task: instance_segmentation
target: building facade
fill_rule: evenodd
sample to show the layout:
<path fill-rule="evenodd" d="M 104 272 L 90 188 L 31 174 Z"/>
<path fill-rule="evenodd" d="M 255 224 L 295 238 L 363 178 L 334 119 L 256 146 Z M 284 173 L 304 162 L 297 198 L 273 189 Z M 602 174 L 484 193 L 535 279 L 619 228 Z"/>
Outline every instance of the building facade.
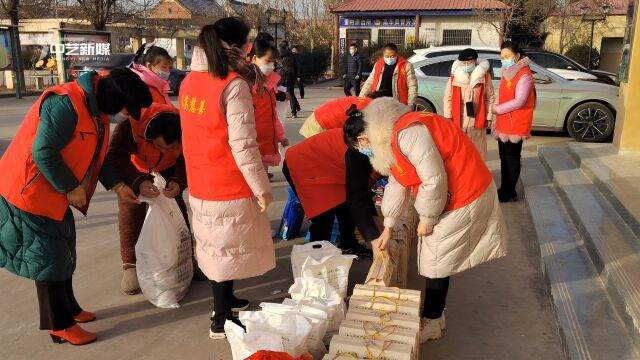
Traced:
<path fill-rule="evenodd" d="M 584 7 L 587 16 L 602 15 L 602 20 L 594 22 L 593 45 L 600 52 L 600 64 L 599 69 L 616 73 L 618 72 L 621 57 L 623 49 L 623 42 L 629 7 L 629 0 L 611 0 L 601 1 L 582 0 L 558 9 L 551 14 L 542 24 L 543 31 L 547 34 L 543 48 L 547 50 L 563 54 L 576 45 L 588 45 L 591 40 L 591 21 L 585 21 L 582 12 Z M 605 16 L 602 5 L 609 5 L 608 11 Z"/>
<path fill-rule="evenodd" d="M 331 10 L 335 14 L 334 43 L 338 45 L 333 57 L 333 68 L 337 69 L 339 56 L 346 52 L 350 44 L 356 44 L 360 47 L 367 47 L 373 43 L 382 44 L 391 42 L 404 47 L 409 44 L 428 46 L 463 45 L 476 46 L 499 46 L 501 41 L 502 27 L 500 14 L 505 7 L 504 3 L 494 0 L 452 0 L 448 1 L 430 0 L 353 0 Z"/>

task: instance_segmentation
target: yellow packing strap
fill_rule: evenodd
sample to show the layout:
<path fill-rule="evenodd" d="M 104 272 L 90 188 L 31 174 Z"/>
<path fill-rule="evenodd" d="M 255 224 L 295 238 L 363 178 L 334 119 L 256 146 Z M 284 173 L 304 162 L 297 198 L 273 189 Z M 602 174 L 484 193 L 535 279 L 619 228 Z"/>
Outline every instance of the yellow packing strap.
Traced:
<path fill-rule="evenodd" d="M 384 359 L 383 357 L 384 353 L 391 344 L 391 342 L 385 340 L 380 347 L 376 345 L 374 340 L 370 339 L 367 339 L 365 345 L 365 357 L 368 359 L 375 360 L 379 360 Z M 377 350 L 377 356 L 372 353 L 371 345 L 373 345 L 373 348 Z"/>
<path fill-rule="evenodd" d="M 402 300 L 407 301 L 408 299 L 409 298 L 401 299 L 401 289 L 398 287 L 389 287 L 389 289 L 392 289 L 396 291 L 397 293 L 398 294 L 396 296 L 397 300 Z M 373 285 L 373 296 L 375 299 L 377 293 L 378 285 Z"/>
<path fill-rule="evenodd" d="M 390 335 L 394 334 L 398 327 L 397 325 L 387 325 L 382 327 L 378 326 L 374 323 L 366 320 L 363 324 L 363 330 L 367 337 L 374 339 L 387 339 Z M 370 332 L 370 328 L 372 331 L 374 332 Z M 384 334 L 386 330 L 388 332 Z"/>
<path fill-rule="evenodd" d="M 395 307 L 395 310 L 389 312 L 393 312 L 397 313 L 399 305 L 406 303 L 409 300 L 405 299 L 404 300 L 398 299 L 393 299 L 387 296 L 374 296 L 371 301 L 369 305 L 369 309 L 373 310 L 374 309 L 374 305 L 379 302 L 376 300 L 383 300 L 387 302 Z"/>
<path fill-rule="evenodd" d="M 347 352 L 337 352 L 333 358 L 332 360 L 336 360 L 342 358 L 347 358 L 355 360 L 356 360 L 360 359 L 355 355 L 351 353 Z"/>

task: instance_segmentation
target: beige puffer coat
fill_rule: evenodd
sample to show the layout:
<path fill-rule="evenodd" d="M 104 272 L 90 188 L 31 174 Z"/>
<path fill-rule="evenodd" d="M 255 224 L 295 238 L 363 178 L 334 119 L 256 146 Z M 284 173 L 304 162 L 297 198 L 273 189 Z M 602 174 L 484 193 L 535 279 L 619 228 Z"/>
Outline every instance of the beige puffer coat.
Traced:
<path fill-rule="evenodd" d="M 418 92 L 418 87 L 417 80 L 412 63 L 406 62 L 406 72 L 408 92 L 408 104 L 412 109 L 415 108 Z M 367 79 L 360 92 L 359 97 L 369 97 L 373 92 L 378 91 L 383 77 L 381 75 L 378 84 L 373 84 L 373 72 Z M 398 67 L 396 66 L 393 76 L 392 85 L 393 98 L 399 99 L 399 93 L 397 88 L 398 76 Z"/>
<path fill-rule="evenodd" d="M 443 104 L 443 116 L 447 118 L 452 118 L 452 106 L 460 106 L 463 117 L 462 128 L 472 141 L 483 158 L 485 158 L 487 153 L 487 133 L 486 128 L 479 129 L 475 127 L 475 118 L 470 118 L 467 114 L 464 104 L 452 104 L 452 85 L 461 88 L 462 98 L 463 102 L 474 102 L 476 111 L 479 106 L 479 85 L 485 85 L 485 113 L 487 124 L 493 120 L 493 115 L 491 111 L 495 101 L 495 96 L 494 87 L 489 73 L 490 65 L 487 60 L 479 60 L 477 65 L 473 72 L 469 74 L 464 72 L 460 61 L 455 61 L 452 66 L 452 70 L 453 82 L 450 78 L 445 88 L 445 92 Z"/>
<path fill-rule="evenodd" d="M 507 252 L 507 230 L 496 194 L 496 188 L 493 182 L 483 194 L 470 204 L 462 208 L 443 213 L 447 197 L 447 175 L 442 158 L 435 143 L 426 126 L 418 123 L 401 131 L 398 135 L 399 149 L 415 167 L 422 182 L 414 205 L 419 215 L 421 223 L 434 225 L 433 233 L 421 239 L 418 245 L 418 261 L 420 275 L 431 278 L 443 278 L 463 271 L 483 263 L 505 256 Z M 391 167 L 396 163 L 391 144 L 393 126 L 400 116 L 408 112 L 407 107 L 391 99 L 376 99 L 363 111 L 366 128 L 365 132 L 369 139 L 374 155 L 371 159 L 372 166 L 380 173 L 389 175 Z M 394 227 L 409 205 L 411 192 L 390 175 L 388 184 L 384 193 L 382 208 L 386 227 Z"/>
<path fill-rule="evenodd" d="M 275 251 L 271 234 L 270 222 L 266 213 L 261 213 L 255 197 L 229 201 L 204 201 L 190 196 L 189 203 L 193 213 L 193 230 L 196 241 L 196 256 L 200 268 L 209 279 L 217 281 L 236 280 L 262 275 L 275 267 Z M 223 93 L 220 100 L 229 125 L 229 142 L 234 159 L 255 196 L 263 195 L 272 191 L 257 145 L 254 114 L 251 91 L 245 80 L 237 78 L 229 83 Z M 194 50 L 194 66 L 201 71 L 207 71 L 206 58 Z"/>

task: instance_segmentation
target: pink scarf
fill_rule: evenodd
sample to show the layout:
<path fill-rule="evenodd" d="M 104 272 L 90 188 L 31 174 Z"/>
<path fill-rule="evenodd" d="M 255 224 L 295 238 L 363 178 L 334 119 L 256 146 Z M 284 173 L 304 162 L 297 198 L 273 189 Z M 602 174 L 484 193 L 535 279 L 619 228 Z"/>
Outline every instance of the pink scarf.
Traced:
<path fill-rule="evenodd" d="M 164 96 L 167 104 L 172 104 L 168 94 L 170 87 L 168 81 L 166 81 L 157 76 L 155 73 L 145 66 L 140 64 L 134 64 L 131 69 L 134 72 L 143 80 L 148 87 L 153 87 Z"/>

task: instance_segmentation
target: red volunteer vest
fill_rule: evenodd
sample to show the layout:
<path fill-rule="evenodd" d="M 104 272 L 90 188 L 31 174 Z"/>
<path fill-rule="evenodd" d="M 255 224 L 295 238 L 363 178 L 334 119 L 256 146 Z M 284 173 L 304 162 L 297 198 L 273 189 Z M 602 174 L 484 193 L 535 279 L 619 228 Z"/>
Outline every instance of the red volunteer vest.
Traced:
<path fill-rule="evenodd" d="M 356 105 L 357 109 L 361 110 L 367 106 L 373 99 L 369 98 L 363 98 L 355 96 L 347 96 L 333 100 L 332 100 L 322 105 L 315 110 L 314 113 L 315 118 L 319 125 L 325 130 L 338 128 L 342 128 L 348 119 L 346 112 L 352 105 Z"/>
<path fill-rule="evenodd" d="M 279 121 L 276 114 L 276 104 L 275 91 L 264 89 L 262 95 L 254 94 L 252 96 L 255 116 L 257 139 L 261 155 L 273 155 L 277 154 L 279 150 L 278 145 L 278 140 L 276 136 L 275 121 Z"/>
<path fill-rule="evenodd" d="M 448 182 L 448 200 L 445 206 L 444 211 L 452 211 L 466 206 L 481 196 L 492 183 L 492 175 L 473 144 L 463 132 L 450 121 L 440 115 L 421 112 L 410 112 L 401 117 L 396 123 L 393 130 L 392 148 L 397 162 L 391 172 L 398 182 L 405 187 L 411 188 L 416 196 L 422 182 L 417 173 L 416 169 L 400 151 L 397 142 L 399 132 L 413 124 L 419 122 L 427 127 L 443 160 Z"/>
<path fill-rule="evenodd" d="M 521 108 L 505 114 L 497 115 L 496 122 L 496 130 L 500 133 L 508 135 L 527 136 L 531 135 L 534 108 L 535 106 L 535 86 L 532 81 L 532 85 L 525 105 Z M 499 92 L 499 104 L 501 104 L 515 99 L 517 85 L 521 78 L 527 73 L 533 81 L 533 74 L 528 66 L 521 69 L 511 81 L 503 77 L 500 83 Z"/>
<path fill-rule="evenodd" d="M 183 142 L 183 148 L 190 194 L 198 199 L 210 201 L 226 201 L 252 197 L 253 193 L 237 165 L 233 157 L 229 143 L 228 126 L 225 115 L 221 106 L 221 97 L 224 90 L 229 83 L 239 75 L 231 71 L 225 79 L 215 78 L 206 72 L 190 72 L 182 82 L 179 94 L 180 111 Z"/>
<path fill-rule="evenodd" d="M 88 206 L 96 187 L 99 173 L 105 158 L 109 134 L 109 120 L 107 116 L 93 117 L 86 103 L 86 94 L 76 81 L 48 88 L 32 106 L 26 115 L 22 124 L 0 161 L 0 172 L 2 176 L 0 183 L 0 194 L 9 202 L 18 208 L 29 213 L 50 218 L 61 222 L 69 206 L 66 194 L 58 193 L 41 173 L 33 161 L 31 148 L 34 141 L 40 117 L 40 107 L 45 98 L 51 94 L 68 95 L 77 115 L 78 121 L 72 138 L 60 152 L 62 159 L 80 183 L 84 184 L 87 197 L 87 205 L 79 210 L 86 216 Z M 98 144 L 99 132 L 104 132 L 102 144 Z M 84 178 L 91 172 L 91 179 Z M 93 162 L 93 171 L 89 171 Z"/>
<path fill-rule="evenodd" d="M 396 70 L 397 68 L 398 75 L 396 87 L 398 92 L 398 101 L 408 106 L 408 90 L 406 68 L 407 64 L 407 60 L 401 56 L 398 56 L 397 61 Z M 380 90 L 378 88 L 384 67 L 385 63 L 384 58 L 380 58 L 374 66 L 373 77 L 374 75 L 373 81 L 374 87 L 376 90 Z"/>
<path fill-rule="evenodd" d="M 146 130 L 151 121 L 159 114 L 167 112 L 172 112 L 177 114 L 180 112 L 172 105 L 168 105 L 160 103 L 154 103 L 142 113 L 140 121 L 131 121 L 132 133 L 137 146 L 137 152 L 131 155 L 131 163 L 141 172 L 146 173 L 163 171 L 175 165 L 176 161 L 182 154 L 182 149 L 167 151 L 163 153 L 153 146 L 153 142 L 145 137 Z"/>
<path fill-rule="evenodd" d="M 457 126 L 462 127 L 462 123 L 463 108 L 464 104 L 462 98 L 461 87 L 453 85 L 454 75 L 451 75 L 452 99 L 451 107 L 452 111 L 452 117 L 454 122 Z M 477 85 L 479 93 L 478 101 L 476 111 L 475 123 L 474 127 L 480 129 L 486 127 L 486 107 L 485 88 L 484 84 Z M 490 75 L 486 74 L 485 77 L 485 81 L 491 81 Z M 475 94 L 474 96 L 474 102 L 475 100 Z"/>
<path fill-rule="evenodd" d="M 288 149 L 285 156 L 285 160 L 290 171 L 291 177 L 307 218 L 313 218 L 345 202 L 346 198 L 346 176 L 345 153 L 347 148 L 344 142 L 342 129 L 331 129 L 304 140 Z"/>

